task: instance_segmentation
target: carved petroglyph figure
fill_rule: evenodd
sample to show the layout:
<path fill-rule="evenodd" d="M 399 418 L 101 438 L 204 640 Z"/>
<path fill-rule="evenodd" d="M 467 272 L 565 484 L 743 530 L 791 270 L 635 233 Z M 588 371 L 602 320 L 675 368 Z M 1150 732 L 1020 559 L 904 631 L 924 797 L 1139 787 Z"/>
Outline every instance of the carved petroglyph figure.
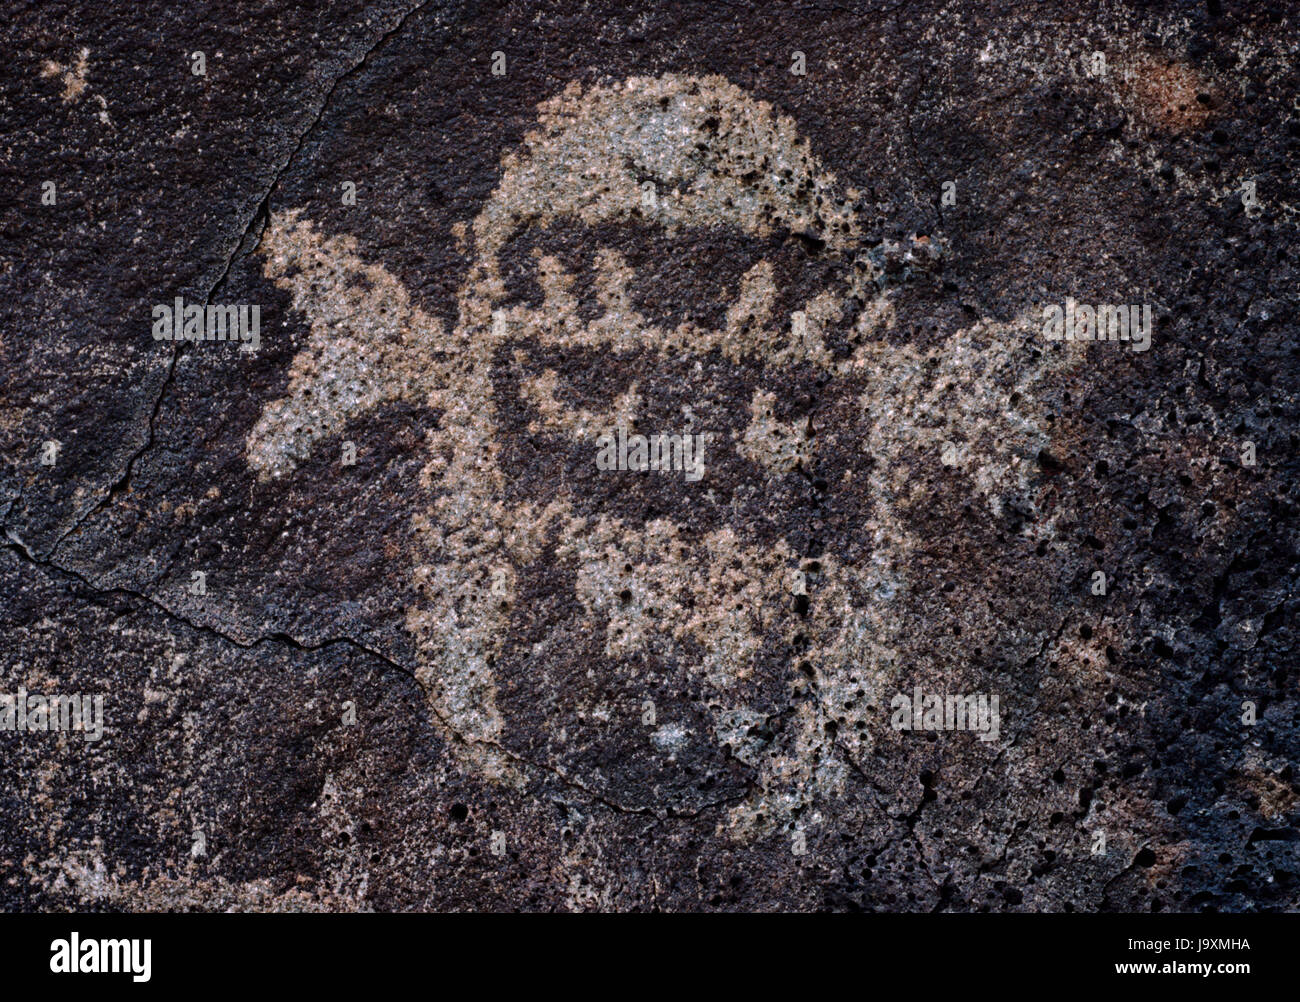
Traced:
<path fill-rule="evenodd" d="M 298 211 L 276 214 L 264 235 L 265 274 L 287 290 L 311 324 L 310 340 L 293 361 L 286 396 L 267 405 L 247 441 L 248 462 L 264 477 L 282 477 L 349 418 L 389 400 L 412 400 L 443 415 L 427 438 L 423 483 L 436 500 L 413 518 L 418 542 L 410 568 L 419 598 L 406 617 L 421 654 L 417 672 L 439 721 L 465 740 L 455 744 L 468 767 L 500 782 L 522 781 L 520 764 L 506 751 L 509 726 L 498 709 L 493 666 L 503 655 L 518 569 L 547 554 L 576 565 L 576 597 L 604 632 L 607 656 L 688 643 L 713 697 L 715 738 L 759 771 L 758 791 L 732 812 L 730 830 L 742 835 L 787 822 L 793 809 L 841 789 L 848 756 L 870 745 L 872 727 L 835 735 L 829 707 L 865 690 L 882 706 L 902 670 L 894 641 L 910 627 L 890 611 L 906 584 L 909 532 L 893 513 L 917 488 L 901 460 L 958 438 L 957 456 L 990 506 L 1023 482 L 1025 462 L 1047 442 L 1043 428 L 1005 401 L 1028 391 L 1046 369 L 1040 353 L 1025 348 L 1038 333 L 1037 319 L 1012 324 L 978 323 L 926 352 L 884 341 L 892 309 L 862 248 L 856 214 L 791 121 L 721 78 L 668 75 L 582 89 L 575 84 L 539 106 L 537 125 L 503 161 L 500 182 L 462 237 L 473 253 L 452 329 L 422 311 L 387 269 L 361 260 L 350 237 L 325 237 Z M 739 525 L 700 532 L 665 517 L 632 526 L 611 515 L 579 516 L 561 489 L 533 502 L 507 504 L 492 367 L 503 348 L 525 342 L 559 351 L 600 349 L 613 359 L 632 350 L 760 362 L 770 382 L 754 391 L 748 430 L 730 447 L 774 477 L 812 459 L 806 426 L 776 421 L 771 404 L 783 367 L 812 364 L 834 377 L 865 373 L 870 391 L 859 401 L 872 462 L 864 476 L 876 504 L 870 563 L 852 567 L 822 555 L 808 621 L 791 617 L 792 575 L 802 574 L 800 557 L 785 543 L 758 547 Z M 604 248 L 592 263 L 601 316 L 580 317 L 571 276 L 555 256 L 533 253 L 540 307 L 509 298 L 502 258 L 531 229 L 639 222 L 671 232 L 707 225 L 761 237 L 776 229 L 805 235 L 842 264 L 840 285 L 820 292 L 790 315 L 777 315 L 774 270 L 766 260 L 752 266 L 717 330 L 686 322 L 670 327 L 638 312 L 629 293 L 632 271 L 617 249 Z M 812 637 L 805 659 L 817 676 L 816 697 L 800 701 L 781 741 L 762 746 L 746 736 L 763 716 L 734 694 L 772 631 Z M 542 429 L 593 443 L 601 431 L 635 420 L 642 390 L 634 381 L 606 412 L 589 412 L 564 401 L 554 370 L 523 378 L 519 391 Z M 864 305 L 853 319 L 860 344 L 849 357 L 833 358 L 825 333 L 846 320 L 849 299 Z"/>

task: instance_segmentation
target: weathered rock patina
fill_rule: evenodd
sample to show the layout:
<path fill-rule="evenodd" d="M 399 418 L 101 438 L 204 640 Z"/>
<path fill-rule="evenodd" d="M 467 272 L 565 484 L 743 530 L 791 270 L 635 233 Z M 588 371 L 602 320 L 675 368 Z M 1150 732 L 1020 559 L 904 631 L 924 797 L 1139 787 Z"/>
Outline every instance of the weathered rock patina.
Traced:
<path fill-rule="evenodd" d="M 19 10 L 4 28 L 13 52 L 0 117 L 13 204 L 0 234 L 1 692 L 104 695 L 104 734 L 0 731 L 0 908 L 21 909 L 1293 910 L 1300 906 L 1297 761 L 1297 163 L 1300 24 L 1267 6 L 1176 5 L 1158 13 L 1109 4 L 934 4 L 791 10 L 752 4 L 475 10 L 435 2 L 299 9 L 211 4 L 201 24 L 163 3 L 107 12 L 93 24 L 60 9 Z M 1043 317 L 1081 305 L 1150 306 L 1150 344 L 1050 339 Z M 600 468 L 599 436 L 702 436 L 702 472 Z M 257 340 L 155 340 L 153 308 L 258 305 Z M 981 696 L 997 722 L 926 716 L 924 696 Z"/>

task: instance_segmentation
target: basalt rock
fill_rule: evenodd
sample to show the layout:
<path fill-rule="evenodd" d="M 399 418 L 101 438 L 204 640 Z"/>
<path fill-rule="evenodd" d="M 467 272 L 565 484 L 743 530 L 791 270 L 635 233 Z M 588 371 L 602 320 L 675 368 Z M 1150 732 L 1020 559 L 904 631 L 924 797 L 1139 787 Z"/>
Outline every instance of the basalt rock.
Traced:
<path fill-rule="evenodd" d="M 1297 611 L 1297 164 L 1300 25 L 1275 5 L 1028 3 L 996 13 L 970 2 L 790 9 L 776 4 L 481 6 L 408 2 L 297 8 L 214 2 L 201 19 L 161 2 L 98 12 L 32 5 L 10 14 L 1 125 L 9 204 L 0 233 L 0 749 L 0 907 L 12 910 L 1294 910 L 1300 906 Z"/>

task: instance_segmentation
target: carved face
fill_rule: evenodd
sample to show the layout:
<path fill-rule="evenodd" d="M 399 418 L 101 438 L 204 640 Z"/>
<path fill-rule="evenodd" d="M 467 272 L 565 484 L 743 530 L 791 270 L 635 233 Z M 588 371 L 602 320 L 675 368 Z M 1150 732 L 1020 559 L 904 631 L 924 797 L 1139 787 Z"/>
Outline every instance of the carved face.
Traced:
<path fill-rule="evenodd" d="M 760 769 L 763 779 L 734 830 L 758 829 L 841 784 L 843 769 L 827 697 L 876 698 L 900 670 L 892 644 L 902 628 L 886 607 L 902 586 L 898 565 L 910 542 L 889 508 L 904 487 L 887 464 L 906 445 L 938 445 L 946 432 L 932 384 L 958 371 L 967 400 L 1028 381 L 992 327 L 979 325 L 929 356 L 871 339 L 889 315 L 872 266 L 855 255 L 859 224 L 793 125 L 722 79 L 666 75 L 582 91 L 575 85 L 544 105 L 522 148 L 504 158 L 501 182 L 463 237 L 474 253 L 452 332 L 421 312 L 386 270 L 357 260 L 348 239 L 323 239 L 294 213 L 275 218 L 264 240 L 268 270 L 313 320 L 313 341 L 295 360 L 288 396 L 267 408 L 249 440 L 249 461 L 267 476 L 281 474 L 346 416 L 394 397 L 418 399 L 441 412 L 423 479 L 434 501 L 413 519 L 419 544 L 412 578 L 419 597 L 406 616 L 422 656 L 416 673 L 469 765 L 498 780 L 523 780 L 525 762 L 542 759 L 591 788 L 659 790 L 676 782 L 675 755 L 689 744 Z M 866 562 L 847 566 L 810 543 L 805 527 L 816 489 L 808 484 L 813 435 L 804 418 L 781 407 L 803 385 L 867 368 L 879 389 L 855 405 L 879 469 L 862 472 L 884 511 Z M 704 478 L 595 470 L 597 438 L 619 427 L 645 434 L 707 434 Z M 674 295 L 656 280 L 661 265 L 714 240 L 725 260 L 696 270 L 716 277 Z M 790 688 L 815 680 L 818 698 L 799 703 L 781 741 L 773 744 L 767 722 Z M 824 291 L 800 304 L 783 295 L 781 277 L 792 268 L 819 269 Z M 995 463 L 981 487 L 992 503 L 1017 473 Z M 673 803 L 703 803 L 709 795 L 682 786 Z M 628 775 L 607 776 L 610 761 L 630 763 Z M 985 352 L 980 366 L 966 364 L 977 343 Z M 848 736 L 850 754 L 870 737 Z M 810 614 L 809 586 L 821 593 Z"/>
<path fill-rule="evenodd" d="M 533 658 L 498 644 L 499 674 L 510 675 L 520 714 L 552 693 L 562 693 L 544 728 L 536 727 L 516 746 L 580 772 L 589 746 L 601 745 L 600 760 L 626 762 L 629 773 L 606 779 L 611 788 L 674 787 L 675 756 L 690 744 L 693 763 L 737 745 L 786 693 L 807 570 L 800 530 L 815 492 L 795 471 L 806 466 L 810 441 L 805 420 L 781 415 L 782 397 L 836 367 L 833 348 L 851 294 L 871 275 L 865 263 L 855 273 L 849 251 L 857 236 L 857 221 L 792 125 L 722 80 L 670 76 L 563 94 L 544 105 L 523 149 L 505 158 L 503 179 L 469 231 L 476 262 L 460 296 L 461 323 L 491 378 L 496 458 L 506 502 L 496 526 L 507 537 L 497 556 L 509 588 L 492 633 L 519 636 L 521 625 L 509 615 L 539 573 L 572 581 L 572 600 L 550 613 L 556 635 L 593 638 L 581 651 L 558 649 Z M 706 435 L 703 478 L 596 470 L 597 439 L 620 428 L 628 434 Z M 788 302 L 778 282 L 793 269 L 830 286 L 808 302 Z M 720 251 L 681 278 L 682 257 L 712 245 Z M 667 274 L 690 284 L 673 296 L 662 287 Z"/>

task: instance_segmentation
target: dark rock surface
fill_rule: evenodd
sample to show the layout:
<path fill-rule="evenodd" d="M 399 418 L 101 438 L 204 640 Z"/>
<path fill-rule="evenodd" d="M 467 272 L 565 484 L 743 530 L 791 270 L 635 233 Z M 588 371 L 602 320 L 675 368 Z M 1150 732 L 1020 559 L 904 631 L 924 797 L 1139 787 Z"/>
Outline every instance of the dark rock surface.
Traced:
<path fill-rule="evenodd" d="M 104 734 L 0 732 L 0 908 L 43 909 L 1294 910 L 1300 906 L 1297 441 L 1298 22 L 1274 4 L 941 4 L 835 6 L 429 4 L 206 4 L 201 18 L 173 5 L 11 5 L 0 126 L 6 201 L 0 239 L 0 692 L 104 695 Z M 708 434 L 703 477 L 597 469 L 597 435 L 621 423 L 646 434 Z M 1151 346 L 1047 341 L 1042 311 L 1066 301 L 1152 306 Z M 153 308 L 185 303 L 260 305 L 260 346 L 154 340 Z M 894 729 L 890 699 L 922 692 L 998 696 L 999 734 Z"/>

